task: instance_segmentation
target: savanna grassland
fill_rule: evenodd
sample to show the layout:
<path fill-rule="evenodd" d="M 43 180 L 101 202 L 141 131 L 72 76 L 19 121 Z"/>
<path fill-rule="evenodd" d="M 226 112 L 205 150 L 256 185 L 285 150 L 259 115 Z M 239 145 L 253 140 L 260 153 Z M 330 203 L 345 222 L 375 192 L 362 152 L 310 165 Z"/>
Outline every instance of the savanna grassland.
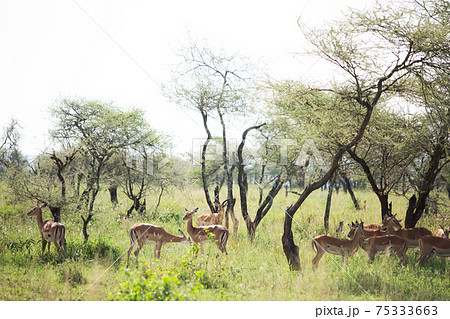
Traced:
<path fill-rule="evenodd" d="M 247 238 L 246 229 L 241 216 L 238 201 L 236 211 L 240 224 L 238 237 L 230 236 L 227 247 L 228 258 L 221 254 L 214 245 L 207 245 L 204 254 L 194 258 L 192 248 L 182 244 L 167 244 L 162 248 L 160 261 L 153 258 L 153 246 L 146 245 L 140 254 L 140 266 L 136 267 L 132 254 L 130 269 L 126 270 L 126 252 L 129 246 L 128 230 L 134 223 L 147 222 L 162 226 L 170 233 L 177 234 L 178 229 L 186 230 L 185 222 L 181 220 L 185 208 L 200 207 L 199 214 L 207 213 L 201 189 L 167 192 L 157 214 L 150 211 L 156 196 L 148 195 L 148 211 L 146 216 L 134 216 L 128 220 L 124 218 L 129 202 L 119 194 L 119 205 L 114 208 L 109 202 L 107 191 L 103 191 L 98 199 L 94 218 L 88 229 L 90 237 L 86 245 L 83 240 L 81 219 L 73 213 L 63 211 L 62 220 L 66 227 L 67 257 L 64 262 L 56 262 L 56 248 L 52 245 L 50 258 L 40 256 L 41 244 L 35 217 L 27 217 L 25 213 L 34 207 L 32 203 L 11 203 L 4 188 L 0 194 L 1 237 L 0 242 L 0 299 L 5 300 L 450 300 L 450 276 L 448 259 L 433 257 L 421 268 L 415 263 L 420 254 L 419 248 L 408 250 L 406 257 L 409 265 L 405 268 L 395 256 L 381 255 L 371 265 L 364 251 L 360 249 L 347 264 L 342 264 L 340 257 L 325 256 L 321 259 L 317 270 L 313 271 L 311 261 L 314 256 L 310 238 L 323 233 L 323 214 L 327 192 L 317 191 L 310 196 L 295 216 L 294 237 L 300 249 L 302 272 L 289 272 L 281 241 L 285 207 L 296 199 L 296 195 L 280 194 L 276 199 L 273 208 L 260 224 L 255 241 L 251 243 Z M 355 211 L 349 196 L 342 191 L 333 196 L 330 220 L 330 233 L 342 237 L 346 237 L 348 226 L 339 234 L 334 233 L 339 221 L 349 222 L 362 219 L 366 223 L 379 223 L 379 205 L 375 195 L 367 191 L 356 191 L 359 202 L 366 201 L 366 210 Z M 443 220 L 443 216 L 425 215 L 418 224 L 434 231 Z M 403 215 L 408 201 L 401 197 L 392 197 L 394 212 Z M 255 212 L 257 203 L 257 189 L 251 188 L 249 194 L 249 212 Z M 46 207 L 43 211 L 44 219 L 52 217 Z"/>

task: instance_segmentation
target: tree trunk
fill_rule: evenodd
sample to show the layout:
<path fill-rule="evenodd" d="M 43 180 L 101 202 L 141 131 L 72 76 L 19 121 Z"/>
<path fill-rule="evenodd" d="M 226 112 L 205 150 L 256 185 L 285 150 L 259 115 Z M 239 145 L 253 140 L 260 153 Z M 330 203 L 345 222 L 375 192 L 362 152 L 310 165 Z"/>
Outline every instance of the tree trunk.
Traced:
<path fill-rule="evenodd" d="M 229 169 L 229 163 L 227 149 L 227 145 L 226 128 L 222 113 L 220 109 L 219 105 L 217 105 L 217 110 L 222 128 L 223 153 L 222 152 L 224 170 L 226 175 L 227 185 L 227 198 L 228 202 L 227 209 L 225 214 L 225 218 L 226 228 L 229 228 L 229 217 L 231 217 L 233 224 L 233 234 L 237 236 L 238 229 L 239 223 L 238 219 L 235 217 L 234 208 L 234 204 L 235 200 L 233 194 L 233 174 L 234 164 Z"/>
<path fill-rule="evenodd" d="M 238 161 L 238 182 L 240 197 L 241 207 L 241 211 L 242 215 L 247 227 L 249 238 L 253 241 L 255 234 L 257 225 L 253 223 L 248 213 L 247 204 L 247 196 L 248 186 L 246 183 L 247 179 L 247 175 L 244 169 L 243 150 L 245 143 L 247 135 L 250 131 L 254 129 L 258 129 L 267 123 L 263 123 L 263 124 L 255 126 L 250 127 L 245 130 L 242 135 L 242 140 L 239 146 L 237 151 Z"/>
<path fill-rule="evenodd" d="M 87 242 L 89 237 L 89 236 L 87 232 L 87 228 L 88 224 L 92 218 L 93 216 L 90 212 L 88 216 L 85 220 L 84 216 L 81 216 L 81 217 L 83 221 L 83 229 L 84 241 Z"/>
<path fill-rule="evenodd" d="M 330 179 L 328 191 L 326 206 L 324 217 L 324 223 L 325 233 L 328 233 L 329 227 L 329 221 L 331 202 L 334 185 L 336 180 L 336 175 Z"/>
<path fill-rule="evenodd" d="M 292 210 L 293 205 L 286 208 L 284 224 L 284 230 L 283 234 L 282 239 L 283 250 L 288 261 L 290 271 L 301 271 L 301 265 L 299 257 L 299 247 L 295 243 L 293 239 L 292 226 L 292 213 L 288 213 Z"/>
<path fill-rule="evenodd" d="M 435 147 L 430 157 L 430 162 L 422 180 L 419 184 L 418 191 L 418 196 L 417 201 L 415 194 L 410 200 L 405 219 L 405 228 L 414 228 L 420 219 L 426 207 L 426 203 L 429 195 L 434 186 L 434 182 L 442 167 L 439 167 L 440 160 L 444 156 L 445 152 L 443 145 L 447 144 L 448 126 L 446 125 L 441 132 L 438 143 Z"/>
<path fill-rule="evenodd" d="M 117 190 L 118 186 L 116 185 L 112 185 L 108 188 L 109 194 L 110 192 L 110 197 L 111 203 L 112 203 L 114 207 L 118 204 L 118 199 Z"/>
<path fill-rule="evenodd" d="M 61 217 L 60 215 L 61 211 L 61 207 L 59 206 L 49 206 L 49 208 L 51 212 L 53 217 L 53 221 L 57 222 L 61 222 Z"/>
<path fill-rule="evenodd" d="M 206 201 L 210 209 L 211 213 L 215 213 L 214 206 L 211 200 L 208 188 L 208 185 L 206 173 L 206 154 L 207 148 L 209 143 L 212 138 L 212 136 L 208 127 L 207 122 L 207 112 L 202 109 L 200 109 L 203 120 L 204 128 L 207 134 L 207 138 L 204 143 L 202 148 L 201 159 L 201 166 L 202 170 L 201 174 L 202 178 L 202 183 Z"/>
<path fill-rule="evenodd" d="M 380 202 L 381 210 L 381 221 L 387 215 L 389 215 L 389 210 L 388 199 L 389 193 L 385 194 L 383 190 L 379 188 L 371 171 L 365 160 L 357 155 L 353 150 L 349 149 L 348 152 L 355 161 L 359 163 L 363 170 L 370 184 L 373 191 L 377 196 Z"/>
<path fill-rule="evenodd" d="M 334 156 L 330 167 L 323 177 L 317 181 L 309 184 L 301 194 L 295 203 L 286 209 L 284 225 L 284 230 L 282 238 L 283 249 L 289 265 L 290 270 L 299 271 L 301 268 L 299 256 L 299 248 L 294 244 L 292 229 L 292 221 L 296 212 L 311 193 L 315 190 L 321 187 L 331 178 L 338 168 L 338 164 L 345 152 L 346 152 L 360 141 L 364 134 L 366 128 L 371 117 L 373 109 L 373 105 L 375 105 L 381 96 L 381 91 L 379 91 L 370 105 L 368 102 L 362 102 L 366 107 L 366 113 L 357 133 L 350 142 L 346 145 L 341 146 Z"/>
<path fill-rule="evenodd" d="M 161 190 L 159 194 L 157 203 L 155 209 L 155 211 L 159 211 L 158 210 L 161 200 L 164 190 L 164 186 L 162 185 L 160 185 Z"/>
<path fill-rule="evenodd" d="M 351 183 L 349 179 L 345 173 L 341 173 L 341 176 L 343 179 L 344 184 L 346 189 L 350 195 L 353 202 L 354 206 L 356 210 L 360 210 L 360 206 L 356 198 L 352 188 Z"/>

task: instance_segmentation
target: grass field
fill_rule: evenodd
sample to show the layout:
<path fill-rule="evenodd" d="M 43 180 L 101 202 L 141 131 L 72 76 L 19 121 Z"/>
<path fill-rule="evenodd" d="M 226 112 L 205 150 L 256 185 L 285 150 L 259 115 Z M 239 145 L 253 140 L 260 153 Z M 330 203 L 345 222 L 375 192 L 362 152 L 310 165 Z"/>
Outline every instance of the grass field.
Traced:
<path fill-rule="evenodd" d="M 184 208 L 200 207 L 199 214 L 207 212 L 202 190 L 196 189 L 165 194 L 158 213 L 150 212 L 157 196 L 147 195 L 147 217 L 134 216 L 129 219 L 123 218 L 130 202 L 119 195 L 119 205 L 113 209 L 105 191 L 100 194 L 96 204 L 95 216 L 88 229 L 90 236 L 88 243 L 84 245 L 81 231 L 82 221 L 75 213 L 63 212 L 62 221 L 66 225 L 67 257 L 63 263 L 56 262 L 56 250 L 52 244 L 50 258 L 40 256 L 41 243 L 35 217 L 27 217 L 25 213 L 33 207 L 33 203 L 12 204 L 3 189 L 0 194 L 0 300 L 7 300 L 450 300 L 450 276 L 448 259 L 433 257 L 422 268 L 415 265 L 420 253 L 419 248 L 407 250 L 408 267 L 404 267 L 395 256 L 381 255 L 371 265 L 364 251 L 360 249 L 347 264 L 342 264 L 340 257 L 324 255 L 316 271 L 312 270 L 311 261 L 315 255 L 311 247 L 311 238 L 323 232 L 323 216 L 327 192 L 315 191 L 296 214 L 293 228 L 295 241 L 300 248 L 301 272 L 290 272 L 282 248 L 281 239 L 285 207 L 295 201 L 296 196 L 280 194 L 276 199 L 272 209 L 260 225 L 254 243 L 248 241 L 238 202 L 235 209 L 240 222 L 238 237 L 231 236 L 227 246 L 228 257 L 223 256 L 214 245 L 207 245 L 204 254 L 194 259 L 192 249 L 183 244 L 168 244 L 163 247 L 160 260 L 153 259 L 153 247 L 146 245 L 140 255 L 139 268 L 132 259 L 130 269 L 126 269 L 126 251 L 129 246 L 127 231 L 136 222 L 147 222 L 162 226 L 175 235 L 178 228 L 186 230 L 185 222 L 181 221 Z M 366 191 L 355 192 L 360 202 L 366 201 L 366 210 L 355 211 L 349 195 L 342 192 L 333 195 L 329 234 L 333 234 L 340 220 L 348 223 L 357 219 L 369 223 L 379 223 L 379 204 L 374 194 Z M 443 221 L 442 216 L 426 215 L 418 224 L 434 231 Z M 408 202 L 404 197 L 392 197 L 394 211 L 403 217 Z M 256 189 L 251 188 L 249 194 L 249 211 L 253 217 L 256 210 L 257 196 Z M 51 219 L 48 208 L 43 211 L 44 219 Z M 349 229 L 347 225 L 338 236 L 345 237 Z"/>

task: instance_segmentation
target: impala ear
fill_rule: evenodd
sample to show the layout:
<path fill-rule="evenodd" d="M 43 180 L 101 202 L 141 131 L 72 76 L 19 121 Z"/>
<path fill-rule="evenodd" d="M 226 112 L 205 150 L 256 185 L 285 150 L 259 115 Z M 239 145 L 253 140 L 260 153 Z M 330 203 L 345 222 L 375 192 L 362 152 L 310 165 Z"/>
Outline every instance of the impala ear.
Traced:
<path fill-rule="evenodd" d="M 41 206 L 40 207 L 41 209 L 47 206 L 47 203 L 45 203 Z"/>
<path fill-rule="evenodd" d="M 199 208 L 198 207 L 196 208 L 192 211 L 192 213 L 196 213 L 197 212 Z"/>
<path fill-rule="evenodd" d="M 186 213 L 187 211 L 188 213 L 188 209 L 186 208 L 184 208 Z"/>
<path fill-rule="evenodd" d="M 441 225 L 438 226 L 443 230 L 446 229 Z"/>
<path fill-rule="evenodd" d="M 178 229 L 178 231 L 182 237 L 186 237 L 184 233 L 181 229 Z"/>

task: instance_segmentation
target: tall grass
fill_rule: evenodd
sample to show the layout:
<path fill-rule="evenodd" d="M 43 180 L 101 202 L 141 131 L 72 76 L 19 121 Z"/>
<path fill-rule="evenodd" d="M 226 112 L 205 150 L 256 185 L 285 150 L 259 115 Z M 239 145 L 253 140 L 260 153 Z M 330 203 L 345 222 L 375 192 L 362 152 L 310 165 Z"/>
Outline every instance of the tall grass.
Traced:
<path fill-rule="evenodd" d="M 88 243 L 83 242 L 81 217 L 72 212 L 63 212 L 62 221 L 66 225 L 67 257 L 64 262 L 58 262 L 53 244 L 50 257 L 41 257 L 40 237 L 35 218 L 28 217 L 24 214 L 33 207 L 33 203 L 12 204 L 4 194 L 0 195 L 1 236 L 0 241 L 0 299 L 5 300 L 372 300 L 450 300 L 449 260 L 432 257 L 423 268 L 415 265 L 420 252 L 411 248 L 407 253 L 408 267 L 403 267 L 396 257 L 385 255 L 376 257 L 375 263 L 370 264 L 364 251 L 360 250 L 344 265 L 339 257 L 326 255 L 321 259 L 317 271 L 313 270 L 311 264 L 314 254 L 311 248 L 311 237 L 324 233 L 323 216 L 327 192 L 317 191 L 310 196 L 295 216 L 293 228 L 295 242 L 300 247 L 301 272 L 290 272 L 282 249 L 281 238 L 283 230 L 284 208 L 296 200 L 296 194 L 280 194 L 276 199 L 272 209 L 259 226 L 254 243 L 248 240 L 237 200 L 236 211 L 240 224 L 238 237 L 231 236 L 227 248 L 229 255 L 224 257 L 214 245 L 207 245 L 204 254 L 195 259 L 190 248 L 179 244 L 170 244 L 163 246 L 160 260 L 153 259 L 153 247 L 145 246 L 140 255 L 140 267 L 136 266 L 132 257 L 130 269 L 125 269 L 129 240 L 126 231 L 136 222 L 146 222 L 163 226 L 167 231 L 176 234 L 178 228 L 185 230 L 186 225 L 181 219 L 185 206 L 189 209 L 199 207 L 199 215 L 208 211 L 201 188 L 184 191 L 174 190 L 164 194 L 158 213 L 151 210 L 156 203 L 156 196 L 147 195 L 148 211 L 145 216 L 134 215 L 129 219 L 124 218 L 130 203 L 124 196 L 119 196 L 119 205 L 115 208 L 109 203 L 107 192 L 102 192 L 96 204 L 95 216 L 88 229 L 90 236 Z M 355 210 L 348 194 L 342 192 L 333 195 L 330 219 L 330 234 L 345 238 L 348 228 L 338 235 L 335 231 L 340 221 L 346 224 L 357 219 L 369 223 L 378 223 L 380 219 L 379 204 L 375 195 L 367 191 L 356 191 L 360 203 L 366 202 L 366 210 Z M 418 224 L 434 231 L 442 221 L 434 215 L 427 215 Z M 392 197 L 394 213 L 404 214 L 408 201 L 401 197 Z M 257 207 L 258 191 L 251 186 L 249 193 L 249 212 L 253 217 Z M 50 218 L 49 210 L 44 210 L 44 218 Z"/>

